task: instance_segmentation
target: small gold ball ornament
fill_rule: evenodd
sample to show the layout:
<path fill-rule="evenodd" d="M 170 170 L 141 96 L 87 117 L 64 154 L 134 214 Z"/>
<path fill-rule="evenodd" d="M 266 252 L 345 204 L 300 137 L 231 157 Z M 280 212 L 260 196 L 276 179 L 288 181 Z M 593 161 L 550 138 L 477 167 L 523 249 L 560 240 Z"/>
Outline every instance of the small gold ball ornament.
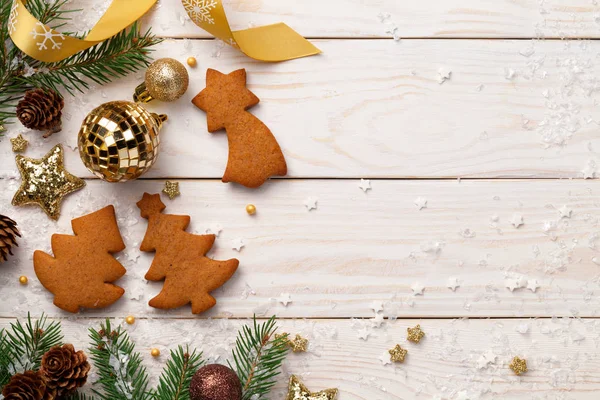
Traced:
<path fill-rule="evenodd" d="M 153 62 L 148 68 L 145 75 L 145 81 L 136 87 L 133 97 L 134 101 L 146 103 L 155 99 L 166 102 L 171 102 L 180 98 L 187 90 L 189 83 L 189 76 L 187 70 L 183 64 L 176 60 L 171 58 L 163 58 Z"/>
<path fill-rule="evenodd" d="M 255 205 L 251 204 L 248 204 L 246 207 L 246 212 L 250 215 L 254 215 L 256 213 L 256 209 Z"/>
<path fill-rule="evenodd" d="M 163 122 L 167 120 L 167 115 L 151 113 L 138 104 L 126 101 L 113 101 L 101 105 L 90 112 L 83 122 L 78 137 L 78 145 L 82 161 L 88 169 L 99 178 L 109 182 L 118 182 L 136 179 L 150 169 L 157 159 L 160 144 L 159 131 Z"/>
<path fill-rule="evenodd" d="M 28 278 L 25 276 L 20 276 L 19 279 L 19 283 L 22 285 L 26 285 L 28 282 Z"/>
<path fill-rule="evenodd" d="M 160 350 L 157 348 L 152 348 L 150 353 L 152 357 L 156 357 L 155 358 L 160 356 Z"/>
<path fill-rule="evenodd" d="M 188 66 L 192 67 L 192 68 L 196 67 L 197 63 L 197 62 L 196 58 L 191 56 L 192 57 L 188 57 L 186 63 L 187 61 Z"/>
<path fill-rule="evenodd" d="M 127 324 L 131 325 L 135 323 L 135 317 L 130 315 L 131 316 L 127 316 L 125 320 Z"/>

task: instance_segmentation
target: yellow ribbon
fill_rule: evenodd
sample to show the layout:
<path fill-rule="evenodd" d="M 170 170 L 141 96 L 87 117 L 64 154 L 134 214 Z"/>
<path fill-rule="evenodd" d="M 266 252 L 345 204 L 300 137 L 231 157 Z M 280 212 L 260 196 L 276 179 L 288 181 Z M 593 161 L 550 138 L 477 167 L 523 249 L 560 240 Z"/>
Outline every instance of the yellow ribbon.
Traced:
<path fill-rule="evenodd" d="M 236 31 L 232 31 L 228 22 L 221 0 L 182 0 L 184 8 L 193 22 L 216 37 L 237 48 L 250 57 L 258 60 L 271 62 L 288 60 L 317 54 L 321 51 L 287 25 L 282 23 Z"/>
<path fill-rule="evenodd" d="M 60 61 L 78 52 L 91 47 L 115 35 L 136 21 L 152 7 L 157 0 L 114 0 L 101 18 L 84 39 L 80 39 L 65 35 L 52 29 L 35 18 L 26 8 L 23 0 L 14 0 L 12 6 L 8 24 L 8 29 L 11 39 L 20 50 L 35 59 L 45 62 L 55 62 Z"/>

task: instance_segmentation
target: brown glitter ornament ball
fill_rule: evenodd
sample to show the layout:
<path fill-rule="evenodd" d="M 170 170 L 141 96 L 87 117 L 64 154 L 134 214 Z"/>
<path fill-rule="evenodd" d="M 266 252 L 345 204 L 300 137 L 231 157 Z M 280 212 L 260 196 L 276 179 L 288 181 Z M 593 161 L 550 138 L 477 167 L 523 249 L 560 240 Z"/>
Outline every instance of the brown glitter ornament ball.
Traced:
<path fill-rule="evenodd" d="M 224 365 L 216 364 L 210 364 L 201 368 L 195 373 L 190 384 L 190 400 L 242 400 L 242 386 L 238 377 L 234 371 Z"/>
<path fill-rule="evenodd" d="M 187 70 L 183 64 L 176 60 L 171 58 L 162 58 L 152 63 L 148 68 L 145 75 L 145 81 L 136 88 L 133 97 L 134 101 L 147 103 L 154 99 L 166 102 L 171 102 L 180 98 L 187 90 L 189 83 L 189 76 Z"/>
<path fill-rule="evenodd" d="M 163 121 L 167 120 L 167 116 L 148 112 L 145 108 L 135 103 L 126 101 L 113 101 L 101 105 L 89 113 L 83 122 L 78 137 L 78 145 L 81 158 L 86 167 L 96 176 L 108 182 L 118 182 L 136 179 L 151 168 L 158 156 L 159 146 L 159 131 Z"/>

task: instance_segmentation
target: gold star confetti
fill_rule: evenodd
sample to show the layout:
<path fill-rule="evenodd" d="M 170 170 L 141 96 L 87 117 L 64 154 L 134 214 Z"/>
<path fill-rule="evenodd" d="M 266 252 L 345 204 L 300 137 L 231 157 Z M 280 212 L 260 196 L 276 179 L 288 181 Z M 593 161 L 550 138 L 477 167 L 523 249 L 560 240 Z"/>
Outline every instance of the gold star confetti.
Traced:
<path fill-rule="evenodd" d="M 517 356 L 515 356 L 509 365 L 509 367 L 516 375 L 520 375 L 526 372 L 527 372 L 527 361 L 524 359 L 522 359 Z"/>
<path fill-rule="evenodd" d="M 403 363 L 408 352 L 408 351 L 404 349 L 398 344 L 394 347 L 394 348 L 388 351 L 390 355 L 390 360 L 393 362 L 399 362 Z"/>
<path fill-rule="evenodd" d="M 415 343 L 419 343 L 421 339 L 425 336 L 425 334 L 421 329 L 420 325 L 419 324 L 412 328 L 407 328 L 407 332 L 408 332 L 407 336 L 407 340 L 408 340 Z"/>
<path fill-rule="evenodd" d="M 290 378 L 287 397 L 286 396 L 285 400 L 333 400 L 337 397 L 338 389 L 327 389 L 322 391 L 316 392 L 310 392 L 307 388 L 296 376 L 292 375 Z"/>
<path fill-rule="evenodd" d="M 163 193 L 167 194 L 167 195 L 172 201 L 176 196 L 180 195 L 179 187 L 179 183 L 177 182 L 165 181 L 165 186 L 163 190 Z"/>
<path fill-rule="evenodd" d="M 289 345 L 291 348 L 293 352 L 306 352 L 307 350 L 309 341 L 298 334 L 297 333 L 294 339 L 294 340 L 289 341 Z"/>
<path fill-rule="evenodd" d="M 33 159 L 19 155 L 15 158 L 22 180 L 21 185 L 12 200 L 12 206 L 20 206 L 30 204 L 38 204 L 46 213 L 51 218 L 57 220 L 60 214 L 60 205 L 63 197 L 85 186 L 85 182 L 81 179 L 67 172 L 64 167 L 64 159 L 62 146 L 58 144 L 48 153 L 41 159 Z"/>
<path fill-rule="evenodd" d="M 10 139 L 10 140 L 12 147 L 12 151 L 16 153 L 20 153 L 25 151 L 28 145 L 28 141 L 27 140 L 23 138 L 22 134 L 20 134 L 16 137 Z"/>

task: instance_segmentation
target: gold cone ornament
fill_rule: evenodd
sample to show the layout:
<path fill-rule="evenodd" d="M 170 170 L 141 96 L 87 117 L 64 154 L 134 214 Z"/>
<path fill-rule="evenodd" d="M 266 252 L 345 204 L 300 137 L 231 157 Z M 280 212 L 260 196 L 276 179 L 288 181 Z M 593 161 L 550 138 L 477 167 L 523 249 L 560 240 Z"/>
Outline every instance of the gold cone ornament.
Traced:
<path fill-rule="evenodd" d="M 187 90 L 189 83 L 189 76 L 187 70 L 183 64 L 176 60 L 171 58 L 163 58 L 153 62 L 148 68 L 145 75 L 145 81 L 136 87 L 133 97 L 133 101 L 146 103 L 155 99 L 166 102 L 171 102 L 180 98 Z"/>
<path fill-rule="evenodd" d="M 86 167 L 96 176 L 108 182 L 118 182 L 136 179 L 149 170 L 157 160 L 160 142 L 159 137 L 159 131 L 163 122 L 167 120 L 167 115 L 151 113 L 138 104 L 127 101 L 112 101 L 101 105 L 90 112 L 83 122 L 78 137 L 78 145 L 81 158 Z"/>

